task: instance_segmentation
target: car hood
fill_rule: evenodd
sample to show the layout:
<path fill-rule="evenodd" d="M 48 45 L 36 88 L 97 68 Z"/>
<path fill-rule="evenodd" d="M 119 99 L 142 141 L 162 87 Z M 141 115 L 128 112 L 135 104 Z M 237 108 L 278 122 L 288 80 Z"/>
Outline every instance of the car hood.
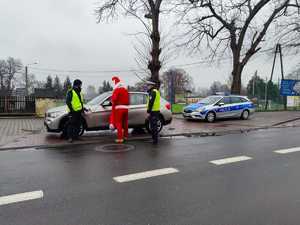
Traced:
<path fill-rule="evenodd" d="M 190 110 L 195 110 L 200 108 L 206 106 L 205 104 L 201 103 L 193 103 L 195 104 L 191 104 L 186 107 L 185 108 L 185 109 Z"/>
<path fill-rule="evenodd" d="M 59 112 L 63 112 L 67 113 L 68 111 L 67 105 L 62 105 L 64 106 L 55 107 L 48 110 L 47 109 L 47 113 Z M 84 105 L 84 107 L 86 107 L 88 109 L 92 109 L 96 107 L 97 106 L 89 105 Z"/>
<path fill-rule="evenodd" d="M 62 106 L 56 107 L 55 107 L 48 110 L 47 109 L 47 113 L 58 112 L 67 112 L 67 105 Z"/>

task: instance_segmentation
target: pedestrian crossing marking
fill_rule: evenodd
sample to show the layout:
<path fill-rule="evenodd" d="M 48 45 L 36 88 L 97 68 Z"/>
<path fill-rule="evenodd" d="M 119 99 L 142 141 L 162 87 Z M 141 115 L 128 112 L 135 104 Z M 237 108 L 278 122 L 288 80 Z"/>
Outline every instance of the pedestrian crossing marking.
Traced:
<path fill-rule="evenodd" d="M 296 147 L 292 148 L 284 149 L 274 151 L 275 153 L 282 154 L 286 154 L 290 153 L 299 152 L 300 151 L 300 147 Z"/>
<path fill-rule="evenodd" d="M 131 174 L 115 177 L 113 178 L 116 182 L 121 183 L 133 181 L 143 179 L 159 176 L 164 175 L 176 173 L 180 172 L 178 171 L 180 170 L 173 168 L 162 168 L 164 169 L 160 169 L 148 171 Z"/>
<path fill-rule="evenodd" d="M 244 161 L 252 159 L 251 157 L 245 156 L 236 156 L 238 157 L 233 157 L 227 158 L 216 160 L 210 161 L 210 163 L 217 165 L 222 165 L 227 164 L 234 163 L 242 161 Z"/>
<path fill-rule="evenodd" d="M 43 198 L 44 194 L 43 195 L 43 191 L 39 190 L 39 191 L 28 192 L 16 194 L 4 196 L 0 197 L 0 206 L 3 205 L 5 205 L 15 203 L 32 200 L 36 199 Z"/>

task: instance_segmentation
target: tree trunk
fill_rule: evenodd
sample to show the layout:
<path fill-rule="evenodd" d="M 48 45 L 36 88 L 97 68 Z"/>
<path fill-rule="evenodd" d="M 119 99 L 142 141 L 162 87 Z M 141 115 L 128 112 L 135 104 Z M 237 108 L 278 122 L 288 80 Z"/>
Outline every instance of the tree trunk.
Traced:
<path fill-rule="evenodd" d="M 151 79 L 157 83 L 158 85 L 159 81 L 159 72 L 161 67 L 161 63 L 159 59 L 161 51 L 160 46 L 160 42 L 159 23 L 159 10 L 155 10 L 152 10 L 152 28 L 151 39 L 152 43 L 151 56 L 151 60 L 148 64 L 148 68 L 151 72 Z"/>
<path fill-rule="evenodd" d="M 243 69 L 243 67 L 241 63 L 239 62 L 237 63 L 235 63 L 234 66 L 232 73 L 232 79 L 231 94 L 235 94 L 239 95 L 241 92 L 241 77 Z"/>
<path fill-rule="evenodd" d="M 0 77 L 0 87 L 3 91 L 4 89 L 4 79 L 2 74 Z"/>

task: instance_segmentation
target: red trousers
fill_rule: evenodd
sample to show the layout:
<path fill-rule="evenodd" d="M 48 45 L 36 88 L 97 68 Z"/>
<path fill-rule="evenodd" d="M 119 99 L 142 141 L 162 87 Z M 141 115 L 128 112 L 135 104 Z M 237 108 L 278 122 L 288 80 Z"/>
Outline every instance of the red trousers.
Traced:
<path fill-rule="evenodd" d="M 128 138 L 128 109 L 115 109 L 115 124 L 117 131 L 117 138 L 119 139 Z"/>

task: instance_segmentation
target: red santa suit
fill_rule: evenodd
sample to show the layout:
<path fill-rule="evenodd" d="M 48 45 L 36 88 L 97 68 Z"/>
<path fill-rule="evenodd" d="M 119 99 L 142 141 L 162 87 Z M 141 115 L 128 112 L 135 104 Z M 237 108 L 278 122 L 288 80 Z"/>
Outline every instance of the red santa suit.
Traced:
<path fill-rule="evenodd" d="M 111 99 L 112 105 L 112 110 L 110 118 L 110 127 L 113 127 L 117 129 L 117 142 L 122 143 L 124 140 L 124 138 L 128 139 L 128 116 L 129 100 L 129 96 L 127 88 L 121 83 L 119 78 L 118 77 L 114 77 L 113 76 L 112 81 L 114 81 L 115 85 Z"/>

